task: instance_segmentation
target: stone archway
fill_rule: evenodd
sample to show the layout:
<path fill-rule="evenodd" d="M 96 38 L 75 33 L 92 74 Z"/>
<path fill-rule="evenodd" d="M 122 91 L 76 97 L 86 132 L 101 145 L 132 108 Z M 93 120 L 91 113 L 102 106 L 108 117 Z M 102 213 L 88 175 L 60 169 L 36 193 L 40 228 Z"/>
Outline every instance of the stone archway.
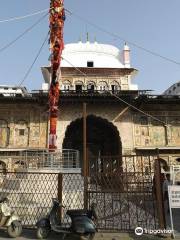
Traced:
<path fill-rule="evenodd" d="M 121 156 L 122 154 L 122 146 L 119 134 L 117 127 L 107 120 L 93 115 L 89 115 L 88 117 L 87 115 L 87 142 L 88 154 L 89 158 L 94 158 L 92 157 L 98 158 L 99 155 L 104 156 Z M 65 133 L 65 137 L 63 141 L 63 149 L 74 149 L 79 150 L 81 162 L 82 162 L 83 150 L 83 119 L 81 118 L 74 121 L 73 120 L 67 128 Z"/>

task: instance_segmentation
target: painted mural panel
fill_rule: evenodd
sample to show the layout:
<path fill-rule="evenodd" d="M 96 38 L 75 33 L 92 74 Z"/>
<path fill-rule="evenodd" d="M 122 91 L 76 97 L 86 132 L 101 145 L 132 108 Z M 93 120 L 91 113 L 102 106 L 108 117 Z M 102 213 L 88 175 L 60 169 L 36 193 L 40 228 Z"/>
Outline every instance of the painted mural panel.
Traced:
<path fill-rule="evenodd" d="M 40 130 L 39 126 L 31 126 L 30 137 L 29 146 L 32 147 L 39 147 L 40 134 Z"/>
<path fill-rule="evenodd" d="M 171 144 L 175 146 L 180 146 L 180 126 L 175 126 L 171 127 Z"/>
<path fill-rule="evenodd" d="M 135 116 L 134 119 L 134 123 L 135 123 L 134 127 L 135 143 L 136 146 L 148 146 L 150 143 L 150 136 L 149 138 L 150 132 L 149 134 L 148 118 L 145 116 Z"/>
<path fill-rule="evenodd" d="M 19 121 L 15 124 L 15 146 L 18 147 L 26 147 L 28 146 L 29 138 L 29 131 L 28 126 L 26 122 L 27 121 L 21 120 Z"/>
<path fill-rule="evenodd" d="M 0 120 L 0 148 L 2 148 L 7 147 L 9 140 L 9 130 L 7 122 L 4 120 Z"/>
<path fill-rule="evenodd" d="M 152 146 L 165 146 L 165 130 L 163 126 L 153 126 L 151 129 L 151 138 Z"/>
<path fill-rule="evenodd" d="M 164 117 L 160 116 L 159 116 L 156 118 L 160 120 L 160 121 L 155 120 L 156 119 L 151 119 L 145 116 L 140 116 L 136 115 L 134 118 L 134 126 L 135 144 L 137 146 L 154 146 L 152 147 L 161 146 L 165 146 L 165 129 L 163 125 L 162 127 L 162 122 L 159 122 L 161 121 L 165 121 Z"/>

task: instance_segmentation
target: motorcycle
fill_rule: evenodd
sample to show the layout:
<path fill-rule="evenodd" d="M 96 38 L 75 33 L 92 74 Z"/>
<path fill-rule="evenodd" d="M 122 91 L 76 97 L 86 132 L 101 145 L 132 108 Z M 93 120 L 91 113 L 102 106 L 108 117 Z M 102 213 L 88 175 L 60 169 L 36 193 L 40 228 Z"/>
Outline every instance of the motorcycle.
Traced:
<path fill-rule="evenodd" d="M 22 231 L 22 225 L 18 216 L 12 210 L 8 203 L 9 202 L 8 198 L 2 198 L 0 201 L 0 227 L 3 228 L 7 227 L 7 231 L 9 236 L 13 238 L 15 238 L 21 235 Z"/>
<path fill-rule="evenodd" d="M 61 222 L 60 220 L 59 213 L 61 210 L 63 206 L 62 205 L 57 199 L 53 199 L 53 205 L 48 216 L 45 218 L 40 219 L 36 224 L 37 228 L 37 238 L 40 239 L 44 239 L 48 237 L 51 231 L 62 234 L 62 239 L 64 239 L 68 233 L 69 234 L 74 233 L 74 234 L 85 237 L 85 239 L 89 240 L 93 239 L 94 236 L 97 230 L 94 221 L 97 220 L 97 216 L 95 206 L 96 205 L 92 203 L 91 210 L 86 210 L 82 209 L 78 210 L 67 210 L 66 214 L 71 218 L 71 223 L 70 227 L 63 227 Z"/>

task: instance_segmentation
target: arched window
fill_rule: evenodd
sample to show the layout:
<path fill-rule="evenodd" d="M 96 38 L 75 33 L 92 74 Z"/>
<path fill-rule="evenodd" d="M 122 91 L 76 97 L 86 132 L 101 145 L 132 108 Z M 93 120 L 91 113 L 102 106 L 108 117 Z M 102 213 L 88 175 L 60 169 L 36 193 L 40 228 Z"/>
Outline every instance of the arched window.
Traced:
<path fill-rule="evenodd" d="M 70 81 L 66 80 L 64 81 L 63 81 L 61 89 L 63 91 L 69 91 L 71 87 L 71 85 Z"/>
<path fill-rule="evenodd" d="M 76 81 L 75 84 L 75 88 L 76 92 L 82 92 L 83 88 L 84 85 L 82 81 Z"/>
<path fill-rule="evenodd" d="M 87 84 L 87 91 L 91 93 L 92 91 L 93 93 L 96 88 L 96 86 L 94 82 L 93 81 L 89 81 Z"/>
<path fill-rule="evenodd" d="M 29 130 L 27 122 L 23 120 L 18 121 L 15 125 L 15 146 L 18 147 L 27 147 L 29 142 Z"/>
<path fill-rule="evenodd" d="M 8 146 L 9 142 L 9 134 L 10 132 L 8 127 L 8 123 L 4 120 L 0 120 L 0 146 L 1 148 L 6 147 Z"/>
<path fill-rule="evenodd" d="M 98 90 L 102 92 L 105 91 L 109 90 L 108 89 L 108 84 L 104 81 L 100 81 L 102 82 L 99 82 L 98 86 Z"/>
<path fill-rule="evenodd" d="M 118 82 L 116 81 L 112 81 L 111 84 L 111 91 L 114 92 L 120 90 L 120 86 Z"/>

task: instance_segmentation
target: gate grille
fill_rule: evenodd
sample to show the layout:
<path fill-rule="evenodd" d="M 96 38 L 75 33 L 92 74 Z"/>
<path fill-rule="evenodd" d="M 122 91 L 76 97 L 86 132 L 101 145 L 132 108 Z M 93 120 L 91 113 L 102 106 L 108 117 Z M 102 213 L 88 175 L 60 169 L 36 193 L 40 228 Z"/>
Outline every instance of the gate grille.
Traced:
<path fill-rule="evenodd" d="M 154 158 L 149 156 L 144 158 L 135 156 L 122 157 L 122 163 L 121 167 L 112 168 L 112 164 L 108 163 L 106 158 L 107 169 L 104 165 L 103 167 L 103 171 L 90 171 L 91 175 L 88 179 L 88 187 L 87 191 L 88 207 L 94 202 L 97 204 L 98 220 L 97 224 L 99 229 L 120 230 L 126 231 L 133 230 L 138 226 L 149 229 L 155 229 L 158 223 L 157 220 L 153 190 L 153 174 L 154 176 L 153 168 Z"/>
<path fill-rule="evenodd" d="M 0 198 L 7 196 L 12 207 L 20 217 L 24 226 L 34 226 L 38 219 L 46 215 L 49 211 L 52 205 L 52 198 L 59 198 L 66 207 L 62 213 L 62 222 L 66 225 L 70 223 L 70 219 L 66 215 L 66 209 L 81 209 L 86 206 L 89 208 L 94 201 L 97 205 L 98 219 L 97 224 L 99 229 L 125 231 L 133 230 L 138 226 L 149 229 L 157 229 L 158 224 L 156 210 L 155 201 L 153 193 L 154 157 L 145 157 L 130 156 L 123 157 L 118 161 L 112 161 L 112 157 L 108 161 L 108 157 L 104 162 L 100 160 L 101 166 L 96 166 L 94 170 L 90 165 L 90 176 L 84 177 L 76 173 L 71 174 L 45 173 L 0 173 Z"/>

